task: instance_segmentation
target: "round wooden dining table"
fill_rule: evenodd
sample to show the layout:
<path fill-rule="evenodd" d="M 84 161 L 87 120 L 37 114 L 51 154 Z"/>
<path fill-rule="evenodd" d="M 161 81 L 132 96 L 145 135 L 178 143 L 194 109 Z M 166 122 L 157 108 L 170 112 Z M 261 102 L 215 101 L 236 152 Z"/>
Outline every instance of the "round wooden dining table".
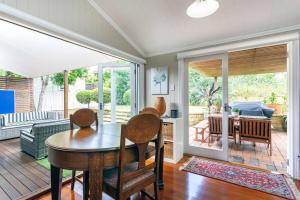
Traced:
<path fill-rule="evenodd" d="M 81 171 L 88 172 L 88 180 L 89 196 L 91 200 L 102 200 L 102 185 L 103 169 L 112 168 L 118 166 L 119 152 L 120 145 L 121 125 L 116 123 L 112 124 L 102 125 L 97 128 L 99 129 L 87 128 L 61 132 L 51 136 L 46 140 L 46 144 L 48 147 L 48 157 L 51 167 L 51 186 L 52 200 L 61 200 L 62 175 L 62 169 L 76 170 Z M 138 153 L 134 144 L 130 141 L 126 141 L 126 155 L 125 157 L 129 159 L 128 162 L 137 160 Z M 162 185 L 162 175 L 160 181 Z"/>

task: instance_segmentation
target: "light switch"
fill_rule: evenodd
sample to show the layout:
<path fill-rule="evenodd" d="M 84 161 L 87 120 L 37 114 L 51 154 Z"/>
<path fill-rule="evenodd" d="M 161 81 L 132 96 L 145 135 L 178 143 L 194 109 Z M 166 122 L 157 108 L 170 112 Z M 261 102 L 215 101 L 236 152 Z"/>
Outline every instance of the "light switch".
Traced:
<path fill-rule="evenodd" d="M 175 91 L 175 84 L 170 84 L 170 89 L 169 87 L 170 91 Z"/>

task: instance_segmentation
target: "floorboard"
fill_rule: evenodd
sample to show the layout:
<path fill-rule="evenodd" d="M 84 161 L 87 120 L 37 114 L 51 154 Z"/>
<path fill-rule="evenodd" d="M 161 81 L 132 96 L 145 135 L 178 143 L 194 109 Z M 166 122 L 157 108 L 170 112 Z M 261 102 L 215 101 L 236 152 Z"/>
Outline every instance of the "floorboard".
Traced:
<path fill-rule="evenodd" d="M 43 167 L 37 164 L 34 158 L 24 153 L 20 149 L 20 138 L 15 139 L 0 141 L 0 199 L 7 200 L 7 199 L 14 200 L 18 199 L 37 191 L 49 185 L 50 183 L 50 172 Z"/>
<path fill-rule="evenodd" d="M 282 198 L 265 193 L 229 183 L 211 178 L 206 177 L 183 171 L 178 170 L 188 158 L 186 157 L 180 163 L 176 164 L 177 165 L 165 163 L 164 168 L 164 172 L 165 186 L 164 190 L 160 191 L 161 199 L 166 200 L 234 200 L 278 200 Z M 74 192 L 70 190 L 70 184 L 63 187 L 62 192 L 62 200 L 82 200 L 82 185 L 76 181 Z M 133 196 L 132 195 L 131 200 L 146 200 L 147 198 L 143 197 L 139 194 L 137 194 Z M 38 198 L 38 200 L 51 200 L 51 194 L 49 193 Z M 104 194 L 103 200 L 110 200 L 113 199 Z M 152 187 L 147 189 L 149 193 L 153 194 Z M 300 186 L 299 182 L 295 183 Z"/>

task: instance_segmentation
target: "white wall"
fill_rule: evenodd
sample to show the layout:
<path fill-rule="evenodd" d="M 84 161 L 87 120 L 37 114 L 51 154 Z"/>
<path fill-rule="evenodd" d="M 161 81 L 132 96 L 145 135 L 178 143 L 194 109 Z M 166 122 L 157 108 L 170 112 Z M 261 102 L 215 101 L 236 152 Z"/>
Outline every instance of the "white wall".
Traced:
<path fill-rule="evenodd" d="M 146 96 L 145 101 L 146 106 L 153 106 L 156 98 L 158 96 L 162 96 L 164 97 L 166 102 L 167 110 L 165 114 L 170 115 L 170 111 L 169 107 L 170 103 L 178 103 L 178 63 L 176 55 L 178 55 L 175 53 L 171 53 L 173 54 L 168 54 L 147 58 L 147 63 L 145 69 L 145 92 Z M 170 87 L 173 83 L 175 86 L 175 91 L 170 91 L 169 89 L 169 94 L 167 95 L 151 95 L 151 69 L 155 67 L 159 67 L 161 66 L 168 66 L 169 74 L 169 85 Z"/>
<path fill-rule="evenodd" d="M 67 29 L 82 35 L 113 47 L 123 51 L 134 55 L 140 57 L 140 55 L 118 32 L 89 4 L 87 0 L 0 0 L 0 4 L 2 3 L 9 6 L 17 9 L 26 13 Z M 23 23 L 20 19 L 16 19 L 12 18 Z M 10 16 L 0 13 L 6 17 Z M 24 22 L 29 25 L 31 24 Z"/>

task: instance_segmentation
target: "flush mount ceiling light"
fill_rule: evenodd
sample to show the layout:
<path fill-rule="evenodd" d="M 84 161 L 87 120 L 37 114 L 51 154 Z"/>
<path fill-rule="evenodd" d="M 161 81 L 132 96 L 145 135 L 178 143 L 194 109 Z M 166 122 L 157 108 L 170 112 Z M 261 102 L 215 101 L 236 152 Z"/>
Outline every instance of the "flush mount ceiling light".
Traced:
<path fill-rule="evenodd" d="M 219 2 L 216 0 L 195 0 L 195 2 L 194 2 L 187 8 L 186 13 L 189 16 L 193 18 L 202 18 L 210 15 L 217 11 L 217 10 L 219 7 Z"/>

